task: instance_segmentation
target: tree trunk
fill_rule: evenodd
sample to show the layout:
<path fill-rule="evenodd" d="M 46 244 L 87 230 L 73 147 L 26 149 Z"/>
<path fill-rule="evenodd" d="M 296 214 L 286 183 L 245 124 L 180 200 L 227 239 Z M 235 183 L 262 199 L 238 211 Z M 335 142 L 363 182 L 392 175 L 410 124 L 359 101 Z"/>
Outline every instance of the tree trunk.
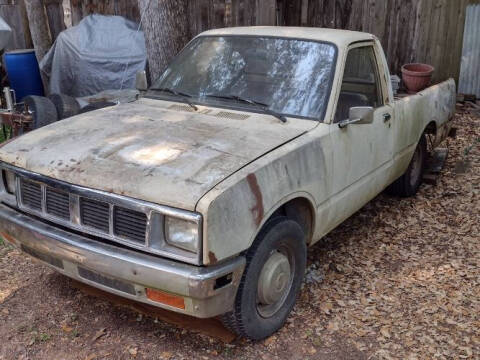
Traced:
<path fill-rule="evenodd" d="M 46 11 L 42 0 L 24 0 L 30 27 L 30 32 L 38 61 L 40 61 L 48 51 L 52 44 L 52 40 L 47 18 Z"/>
<path fill-rule="evenodd" d="M 151 79 L 156 80 L 161 74 L 172 59 L 185 45 L 188 41 L 190 36 L 189 34 L 187 0 L 138 0 L 140 14 L 143 15 L 142 25 L 145 35 L 147 54 Z"/>
<path fill-rule="evenodd" d="M 31 35 L 30 31 L 30 27 L 29 23 L 26 9 L 24 0 L 23 2 L 22 0 L 19 4 L 22 21 L 24 34 L 25 44 L 25 48 L 29 49 L 33 48 L 33 44 Z"/>

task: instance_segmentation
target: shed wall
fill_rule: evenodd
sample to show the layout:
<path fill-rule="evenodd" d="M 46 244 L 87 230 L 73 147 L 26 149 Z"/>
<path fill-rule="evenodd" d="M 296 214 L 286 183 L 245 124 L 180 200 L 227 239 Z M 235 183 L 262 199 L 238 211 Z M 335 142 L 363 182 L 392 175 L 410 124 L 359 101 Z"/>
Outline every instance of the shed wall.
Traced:
<path fill-rule="evenodd" d="M 459 86 L 459 92 L 466 94 L 475 94 L 477 98 L 480 98 L 480 3 L 476 4 L 468 5 L 466 17 L 461 68 Z"/>

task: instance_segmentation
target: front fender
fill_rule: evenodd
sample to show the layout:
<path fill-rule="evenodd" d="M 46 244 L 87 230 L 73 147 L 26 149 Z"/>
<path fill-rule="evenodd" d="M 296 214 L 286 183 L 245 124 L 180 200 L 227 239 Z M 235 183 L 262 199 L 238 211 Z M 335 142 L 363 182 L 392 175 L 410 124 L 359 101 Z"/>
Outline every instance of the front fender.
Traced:
<path fill-rule="evenodd" d="M 201 199 L 195 209 L 204 215 L 203 258 L 205 264 L 213 264 L 236 255 L 249 248 L 263 225 L 280 206 L 295 198 L 306 198 L 311 204 L 311 209 L 317 209 L 317 202 L 313 194 L 319 194 L 326 183 L 325 170 L 325 158 L 320 141 L 308 133 L 300 138 L 268 154 L 234 174 L 229 178 L 215 187 Z"/>

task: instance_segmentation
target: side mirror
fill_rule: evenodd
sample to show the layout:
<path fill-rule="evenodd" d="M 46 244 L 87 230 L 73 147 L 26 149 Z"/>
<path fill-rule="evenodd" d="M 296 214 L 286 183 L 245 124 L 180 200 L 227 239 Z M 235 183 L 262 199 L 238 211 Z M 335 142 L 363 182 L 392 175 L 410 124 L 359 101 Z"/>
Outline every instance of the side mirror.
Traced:
<path fill-rule="evenodd" d="M 147 79 L 146 72 L 145 70 L 141 70 L 136 73 L 136 89 L 140 91 L 147 91 L 148 89 L 148 83 Z"/>
<path fill-rule="evenodd" d="M 350 124 L 369 124 L 373 122 L 373 115 L 374 111 L 373 107 L 353 107 L 349 109 L 349 119 L 341 121 L 338 124 L 340 128 L 344 128 Z"/>

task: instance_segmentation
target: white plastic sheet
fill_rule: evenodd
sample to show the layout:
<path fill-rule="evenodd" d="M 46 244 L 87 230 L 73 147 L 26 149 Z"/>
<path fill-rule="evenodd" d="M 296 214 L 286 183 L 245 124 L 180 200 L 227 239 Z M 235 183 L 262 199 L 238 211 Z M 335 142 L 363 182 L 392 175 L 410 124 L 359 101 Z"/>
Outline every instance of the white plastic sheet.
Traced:
<path fill-rule="evenodd" d="M 61 93 L 76 97 L 88 96 L 106 90 L 135 88 L 135 76 L 137 71 L 145 69 L 146 61 L 146 52 L 144 35 L 142 31 L 137 31 L 139 25 L 119 16 L 90 15 L 84 19 L 77 25 L 60 33 L 52 47 L 40 63 L 40 70 L 49 77 L 49 89 L 51 93 Z"/>

